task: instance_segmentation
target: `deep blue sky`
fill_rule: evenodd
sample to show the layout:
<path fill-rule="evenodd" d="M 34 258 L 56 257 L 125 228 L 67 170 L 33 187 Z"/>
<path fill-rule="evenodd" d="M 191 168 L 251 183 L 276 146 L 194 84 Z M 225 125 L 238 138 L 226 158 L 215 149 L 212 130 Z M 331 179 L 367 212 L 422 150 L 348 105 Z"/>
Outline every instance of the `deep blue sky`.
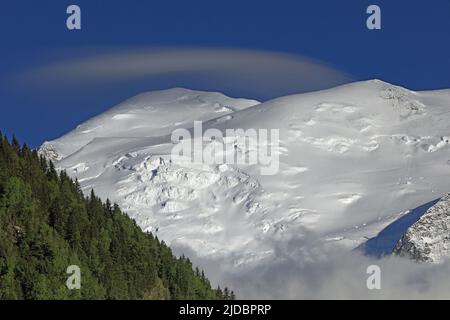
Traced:
<path fill-rule="evenodd" d="M 9 134 L 15 133 L 19 138 L 33 146 L 57 137 L 94 115 L 139 92 L 176 86 L 192 87 L 196 89 L 219 90 L 189 77 L 177 78 L 163 77 L 124 82 L 116 85 L 99 85 L 89 88 L 68 90 L 28 88 L 16 80 L 18 74 L 29 68 L 42 65 L 80 51 L 93 50 L 111 51 L 116 48 L 161 46 L 218 47 L 281 51 L 317 59 L 349 74 L 356 80 L 378 78 L 416 90 L 443 88 L 450 88 L 450 0 L 416 1 L 396 0 L 382 1 L 348 0 L 246 1 L 220 0 L 198 1 L 112 1 L 88 0 L 58 1 L 50 0 L 30 1 L 2 1 L 0 23 L 0 95 L 1 99 L 0 130 Z M 66 9 L 69 4 L 78 4 L 82 10 L 82 31 L 70 32 L 65 27 Z M 382 11 L 382 31 L 370 31 L 365 28 L 366 9 L 369 4 L 378 4 Z M 233 90 L 224 93 L 234 96 L 246 95 L 244 91 Z M 255 96 L 251 98 L 266 99 L 271 96 L 269 91 L 266 96 Z"/>

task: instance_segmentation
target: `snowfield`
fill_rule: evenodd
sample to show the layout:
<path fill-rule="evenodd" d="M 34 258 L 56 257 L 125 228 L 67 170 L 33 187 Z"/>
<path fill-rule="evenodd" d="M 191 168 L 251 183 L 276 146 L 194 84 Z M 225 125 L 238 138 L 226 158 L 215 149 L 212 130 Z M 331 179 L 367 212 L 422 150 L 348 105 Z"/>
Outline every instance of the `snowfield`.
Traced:
<path fill-rule="evenodd" d="M 215 280 L 219 280 L 246 294 L 246 276 L 253 273 L 260 275 L 259 281 L 270 283 L 271 272 L 259 272 L 262 268 L 283 270 L 282 266 L 301 266 L 331 252 L 349 252 L 375 237 L 384 229 L 412 210 L 441 197 L 450 191 L 450 132 L 450 90 L 415 92 L 377 80 L 354 83 L 322 91 L 283 97 L 263 103 L 252 100 L 230 98 L 218 93 L 173 89 L 139 95 L 82 124 L 63 137 L 43 144 L 39 152 L 56 161 L 56 166 L 78 180 L 87 194 L 93 187 L 97 194 L 116 202 L 145 230 L 152 232 L 172 246 L 177 253 L 185 252 Z M 279 171 L 274 175 L 261 175 L 258 165 L 209 165 L 187 161 L 174 163 L 169 160 L 173 145 L 170 135 L 175 128 L 192 128 L 194 120 L 203 120 L 203 129 L 279 129 Z M 389 253 L 395 246 L 394 240 L 390 248 L 380 247 L 378 253 Z M 245 152 L 236 146 L 236 157 L 243 157 Z M 301 294 L 283 292 L 289 297 L 306 296 Z M 254 292 L 253 297 L 267 297 L 263 293 Z"/>

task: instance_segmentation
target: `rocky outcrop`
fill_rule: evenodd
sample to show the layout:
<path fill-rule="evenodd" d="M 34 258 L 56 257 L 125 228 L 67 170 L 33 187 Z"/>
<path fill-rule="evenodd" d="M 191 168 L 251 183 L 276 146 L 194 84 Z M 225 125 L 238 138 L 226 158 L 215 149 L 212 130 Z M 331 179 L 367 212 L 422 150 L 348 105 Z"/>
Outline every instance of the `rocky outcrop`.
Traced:
<path fill-rule="evenodd" d="M 414 224 L 407 230 L 394 249 L 394 254 L 410 258 L 420 262 L 441 262 L 450 256 L 450 194 L 448 194 L 433 206 Z"/>
<path fill-rule="evenodd" d="M 54 162 L 61 160 L 63 157 L 58 153 L 56 149 L 51 143 L 47 142 L 46 142 L 38 149 L 38 153 L 48 160 L 50 160 Z"/>

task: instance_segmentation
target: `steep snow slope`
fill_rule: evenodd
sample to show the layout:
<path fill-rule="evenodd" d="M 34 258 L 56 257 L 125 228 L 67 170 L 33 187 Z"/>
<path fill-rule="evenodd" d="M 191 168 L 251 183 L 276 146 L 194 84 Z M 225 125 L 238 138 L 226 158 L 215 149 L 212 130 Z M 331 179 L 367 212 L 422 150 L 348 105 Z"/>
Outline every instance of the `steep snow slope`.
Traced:
<path fill-rule="evenodd" d="M 102 196 L 117 202 L 146 230 L 154 232 L 180 252 L 189 250 L 200 261 L 216 261 L 223 272 L 242 270 L 283 261 L 297 262 L 308 258 L 308 251 L 332 247 L 354 248 L 412 209 L 442 196 L 450 190 L 450 180 L 442 178 L 450 172 L 450 127 L 450 91 L 416 92 L 374 80 L 351 84 L 324 91 L 284 97 L 249 107 L 254 101 L 240 100 L 229 109 L 237 111 L 218 117 L 216 112 L 232 102 L 208 103 L 206 109 L 204 99 L 189 98 L 190 113 L 180 107 L 179 90 L 158 93 L 161 103 L 173 112 L 158 107 L 137 129 L 130 125 L 117 128 L 118 121 L 128 121 L 154 103 L 147 103 L 143 96 L 140 104 L 128 109 L 119 106 L 93 119 L 68 135 L 43 146 L 43 152 L 54 149 L 62 160 L 57 162 L 57 166 L 77 178 L 87 193 L 93 187 Z M 211 119 L 203 124 L 203 128 L 279 129 L 280 145 L 277 149 L 280 165 L 276 175 L 261 175 L 260 165 L 208 165 L 200 163 L 174 163 L 169 160 L 173 145 L 169 133 L 176 127 L 193 127 L 193 119 Z M 236 145 L 234 151 L 238 158 L 246 156 L 241 146 Z M 224 141 L 234 146 L 236 140 L 231 136 Z M 100 134 L 90 134 L 97 130 L 107 130 Z"/>
<path fill-rule="evenodd" d="M 220 93 L 195 91 L 181 88 L 173 88 L 175 89 L 143 93 L 127 100 L 106 112 L 99 115 L 80 125 L 71 132 L 61 138 L 54 141 L 46 142 L 40 148 L 41 153 L 54 160 L 60 160 L 80 149 L 95 138 L 118 137 L 144 137 L 168 134 L 178 127 L 189 126 L 195 120 L 208 120 L 224 114 L 249 107 L 259 103 L 258 101 L 245 99 L 235 99 L 227 97 Z"/>
<path fill-rule="evenodd" d="M 397 255 L 409 257 L 417 261 L 428 262 L 440 262 L 450 257 L 450 194 L 448 194 L 432 207 L 414 224 L 408 229 L 396 246 L 394 251 Z"/>

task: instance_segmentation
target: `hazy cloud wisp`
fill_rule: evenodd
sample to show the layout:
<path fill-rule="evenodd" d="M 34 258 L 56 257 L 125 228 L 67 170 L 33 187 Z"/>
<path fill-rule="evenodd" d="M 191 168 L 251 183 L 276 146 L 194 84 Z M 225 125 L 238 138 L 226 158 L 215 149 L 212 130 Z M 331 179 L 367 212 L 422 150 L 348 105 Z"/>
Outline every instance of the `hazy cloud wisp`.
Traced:
<path fill-rule="evenodd" d="M 54 62 L 28 70 L 21 78 L 31 85 L 56 87 L 67 86 L 90 86 L 99 83 L 109 83 L 147 78 L 179 73 L 195 75 L 200 81 L 222 83 L 237 89 L 246 89 L 255 93 L 268 91 L 279 95 L 319 90 L 342 84 L 352 80 L 350 76 L 325 64 L 305 57 L 282 53 L 253 50 L 201 48 L 159 48 L 147 49 L 119 50 L 111 53 L 90 55 Z"/>

